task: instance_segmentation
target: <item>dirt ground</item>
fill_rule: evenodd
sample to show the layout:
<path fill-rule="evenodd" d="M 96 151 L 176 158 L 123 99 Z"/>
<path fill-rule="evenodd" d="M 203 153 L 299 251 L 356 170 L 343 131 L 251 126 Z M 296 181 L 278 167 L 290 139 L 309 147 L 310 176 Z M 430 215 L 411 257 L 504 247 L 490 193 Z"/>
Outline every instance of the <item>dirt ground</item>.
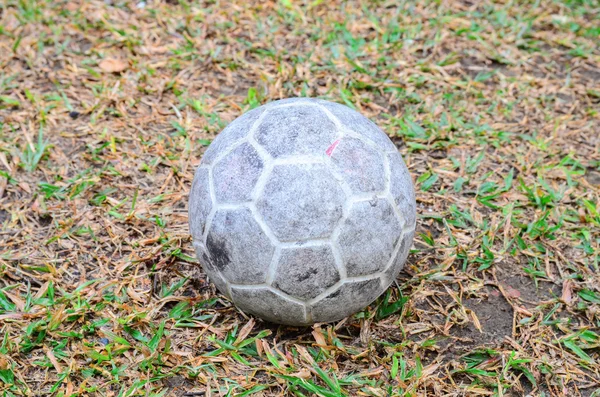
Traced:
<path fill-rule="evenodd" d="M 237 1 L 53 1 L 3 0 L 0 5 L 0 392 L 7 396 L 377 396 L 600 396 L 600 6 L 596 0 L 546 1 Z M 313 96 L 350 105 L 377 123 L 396 143 L 416 181 L 418 232 L 407 263 L 396 284 L 365 310 L 338 323 L 297 329 L 264 323 L 239 311 L 211 285 L 194 257 L 187 224 L 187 200 L 194 170 L 208 144 L 227 124 L 247 110 L 273 100 L 293 96 Z"/>

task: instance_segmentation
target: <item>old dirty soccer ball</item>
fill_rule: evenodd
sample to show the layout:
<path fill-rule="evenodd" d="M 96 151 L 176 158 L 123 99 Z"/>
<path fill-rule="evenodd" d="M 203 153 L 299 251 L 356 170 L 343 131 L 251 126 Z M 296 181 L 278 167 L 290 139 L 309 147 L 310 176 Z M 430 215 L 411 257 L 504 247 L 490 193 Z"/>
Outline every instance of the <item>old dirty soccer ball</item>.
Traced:
<path fill-rule="evenodd" d="M 195 250 L 210 280 L 241 310 L 276 323 L 299 325 L 336 321 L 357 312 L 375 300 L 394 280 L 405 263 L 414 236 L 416 212 L 413 185 L 407 169 L 394 144 L 374 123 L 348 107 L 327 101 L 307 98 L 293 98 L 270 103 L 250 111 L 235 120 L 220 133 L 206 151 L 196 171 L 189 199 L 189 222 Z"/>

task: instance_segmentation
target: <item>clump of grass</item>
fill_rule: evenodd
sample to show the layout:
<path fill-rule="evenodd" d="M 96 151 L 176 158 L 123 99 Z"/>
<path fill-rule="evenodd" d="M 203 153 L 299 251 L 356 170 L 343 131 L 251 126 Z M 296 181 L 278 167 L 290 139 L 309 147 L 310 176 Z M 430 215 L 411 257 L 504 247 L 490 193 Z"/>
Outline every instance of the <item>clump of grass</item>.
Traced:
<path fill-rule="evenodd" d="M 36 170 L 40 162 L 44 157 L 51 146 L 47 140 L 44 140 L 43 133 L 43 129 L 40 127 L 38 134 L 37 141 L 35 142 L 30 142 L 24 146 L 24 149 L 19 153 L 19 157 L 21 161 L 21 166 L 28 172 L 32 172 Z"/>

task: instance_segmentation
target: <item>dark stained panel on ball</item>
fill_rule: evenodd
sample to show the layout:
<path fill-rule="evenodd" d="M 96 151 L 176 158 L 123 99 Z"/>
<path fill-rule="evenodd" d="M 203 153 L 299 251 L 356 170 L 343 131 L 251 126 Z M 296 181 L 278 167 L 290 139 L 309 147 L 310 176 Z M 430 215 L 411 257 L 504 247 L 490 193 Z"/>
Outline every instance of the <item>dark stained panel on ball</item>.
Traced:
<path fill-rule="evenodd" d="M 330 245 L 316 245 L 318 246 L 284 248 L 279 259 L 274 278 L 273 286 L 292 296 L 303 300 L 314 298 L 329 287 L 335 284 L 340 278 L 336 266 L 332 248 Z"/>
<path fill-rule="evenodd" d="M 274 253 L 274 248 L 269 239 L 254 218 L 252 212 L 245 207 L 233 210 L 219 210 L 215 215 L 207 235 L 206 247 L 209 253 L 212 264 L 217 268 L 229 282 L 236 284 L 254 284 L 265 283 L 266 275 Z"/>
<path fill-rule="evenodd" d="M 220 273 L 217 268 L 214 264 L 209 255 L 205 247 L 201 244 L 197 242 L 194 242 L 193 245 L 195 249 L 197 257 L 198 257 L 203 268 L 207 274 L 209 279 L 217 288 L 220 292 L 229 298 L 231 298 L 229 294 L 226 281 Z"/>

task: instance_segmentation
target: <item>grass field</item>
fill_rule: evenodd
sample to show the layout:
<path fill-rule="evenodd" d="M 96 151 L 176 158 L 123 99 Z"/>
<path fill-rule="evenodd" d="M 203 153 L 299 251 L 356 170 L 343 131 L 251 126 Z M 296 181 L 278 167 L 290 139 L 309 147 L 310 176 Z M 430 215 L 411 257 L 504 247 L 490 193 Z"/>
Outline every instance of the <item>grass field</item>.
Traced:
<path fill-rule="evenodd" d="M 319 1 L 62 1 L 1 0 L 0 5 L 0 392 L 1 396 L 418 396 L 465 395 L 600 396 L 600 3 L 594 0 L 550 1 Z M 187 225 L 187 198 L 194 170 L 210 141 L 236 116 L 265 102 L 291 96 L 313 96 L 348 104 L 374 120 L 395 140 L 415 180 L 419 216 L 415 246 L 396 284 L 366 310 L 338 323 L 305 328 L 279 327 L 245 316 L 214 290 L 194 258 Z"/>

